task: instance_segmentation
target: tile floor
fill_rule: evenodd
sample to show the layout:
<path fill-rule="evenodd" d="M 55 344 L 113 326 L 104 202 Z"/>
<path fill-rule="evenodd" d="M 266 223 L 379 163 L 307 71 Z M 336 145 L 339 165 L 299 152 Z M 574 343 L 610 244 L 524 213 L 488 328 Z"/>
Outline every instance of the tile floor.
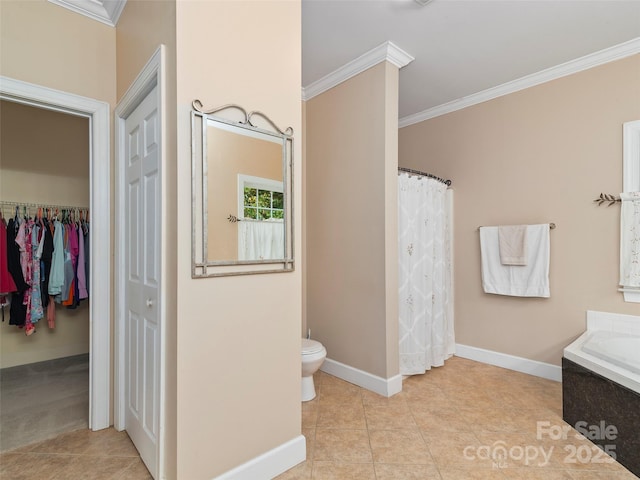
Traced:
<path fill-rule="evenodd" d="M 523 374 L 455 357 L 446 362 L 445 366 L 404 380 L 402 392 L 388 399 L 321 372 L 316 375 L 317 398 L 302 407 L 302 432 L 307 440 L 307 461 L 280 475 L 277 480 L 307 479 L 368 480 L 432 479 L 437 480 L 513 479 L 576 480 L 633 480 L 638 478 L 615 462 L 600 463 L 607 458 L 589 442 L 575 438 L 576 432 L 572 429 L 566 439 L 553 440 L 546 429 L 538 434 L 537 422 L 548 422 L 549 428 L 567 425 L 562 421 L 561 384 Z M 506 458 L 497 466 L 487 459 L 488 454 L 507 451 Z M 543 452 L 550 459 L 545 462 Z"/>
<path fill-rule="evenodd" d="M 317 398 L 302 406 L 302 431 L 307 440 L 307 461 L 280 475 L 277 480 L 307 479 L 358 480 L 474 480 L 478 479 L 575 480 L 634 480 L 638 478 L 616 463 L 601 463 L 604 459 L 589 441 L 576 439 L 574 430 L 564 439 L 555 440 L 545 432 L 539 435 L 537 422 L 548 422 L 549 427 L 566 426 L 561 417 L 561 384 L 456 357 L 448 360 L 446 366 L 405 380 L 402 393 L 388 399 L 321 372 L 316 375 Z M 126 433 L 109 429 L 98 432 L 82 430 L 0 454 L 0 480 L 134 480 L 151 478 Z M 508 453 L 498 467 L 486 459 L 487 454 L 503 451 Z M 520 456 L 520 452 L 528 452 L 529 458 Z M 542 452 L 549 457 L 545 463 Z"/>
<path fill-rule="evenodd" d="M 148 480 L 152 478 L 140 458 L 136 449 L 125 432 L 118 432 L 112 428 L 95 432 L 85 429 L 62 434 L 54 438 L 16 449 L 0 454 L 0 479 L 7 480 Z"/>

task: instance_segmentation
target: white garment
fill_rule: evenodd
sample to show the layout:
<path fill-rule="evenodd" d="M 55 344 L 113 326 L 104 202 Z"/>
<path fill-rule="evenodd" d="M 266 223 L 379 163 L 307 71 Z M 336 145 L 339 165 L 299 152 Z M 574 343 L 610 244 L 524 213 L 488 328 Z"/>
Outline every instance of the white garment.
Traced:
<path fill-rule="evenodd" d="M 244 220 L 238 223 L 238 233 L 239 237 L 238 252 L 238 256 L 239 260 L 261 260 L 282 259 L 285 257 L 284 246 L 284 222 L 281 220 L 270 220 L 258 221 Z"/>
<path fill-rule="evenodd" d="M 442 366 L 445 360 L 453 355 L 455 348 L 449 217 L 450 193 L 444 184 L 434 179 L 410 176 L 403 172 L 398 178 L 399 310 L 399 332 L 400 374 L 407 375 L 423 373 L 433 366 Z"/>
<path fill-rule="evenodd" d="M 549 233 L 549 224 L 541 224 L 539 225 L 529 225 L 527 229 L 527 262 L 526 266 L 501 264 L 498 243 L 498 227 L 480 227 L 482 277 L 483 288 L 486 293 L 514 296 L 533 297 L 550 297 L 549 279 L 550 242 Z"/>
<path fill-rule="evenodd" d="M 622 201 L 621 214 L 621 235 L 620 258 L 620 285 L 627 287 L 640 287 L 640 192 L 631 192 L 629 193 L 621 193 L 620 197 Z"/>

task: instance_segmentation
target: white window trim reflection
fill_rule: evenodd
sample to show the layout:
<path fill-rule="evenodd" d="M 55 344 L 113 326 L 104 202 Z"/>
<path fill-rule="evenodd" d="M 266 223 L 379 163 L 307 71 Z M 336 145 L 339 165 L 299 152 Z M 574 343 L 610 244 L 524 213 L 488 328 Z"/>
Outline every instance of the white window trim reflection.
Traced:
<path fill-rule="evenodd" d="M 635 192 L 640 191 L 640 120 L 623 123 L 623 192 Z M 636 288 L 623 286 L 618 290 L 623 292 L 624 298 L 626 302 L 640 303 L 640 291 Z"/>
<path fill-rule="evenodd" d="M 255 188 L 262 190 L 266 190 L 275 192 L 284 193 L 284 186 L 281 181 L 260 177 L 242 174 L 238 174 L 238 187 L 237 191 L 238 205 L 237 217 L 242 220 L 244 217 L 244 190 L 246 187 Z"/>

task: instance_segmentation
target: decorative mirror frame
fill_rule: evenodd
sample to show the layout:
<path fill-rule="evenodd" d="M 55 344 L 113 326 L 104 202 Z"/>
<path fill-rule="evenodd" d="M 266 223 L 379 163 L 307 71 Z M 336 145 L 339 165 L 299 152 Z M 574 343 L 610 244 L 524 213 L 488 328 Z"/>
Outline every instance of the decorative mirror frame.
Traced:
<path fill-rule="evenodd" d="M 257 111 L 248 112 L 239 105 L 229 104 L 211 109 L 204 109 L 202 103 L 197 99 L 192 102 L 191 120 L 192 142 L 192 278 L 202 278 L 237 275 L 294 272 L 294 229 L 293 192 L 293 130 L 290 126 L 283 131 L 264 113 Z M 282 160 L 284 219 L 284 258 L 257 260 L 208 260 L 208 239 L 210 231 L 208 224 L 208 198 L 207 179 L 208 175 L 207 152 L 207 124 L 209 120 L 261 134 L 278 138 L 282 145 Z M 228 110 L 233 110 L 241 114 L 240 120 L 231 120 L 213 115 Z M 266 123 L 270 130 L 256 126 L 260 119 Z M 228 220 L 233 223 L 242 220 L 230 214 Z"/>

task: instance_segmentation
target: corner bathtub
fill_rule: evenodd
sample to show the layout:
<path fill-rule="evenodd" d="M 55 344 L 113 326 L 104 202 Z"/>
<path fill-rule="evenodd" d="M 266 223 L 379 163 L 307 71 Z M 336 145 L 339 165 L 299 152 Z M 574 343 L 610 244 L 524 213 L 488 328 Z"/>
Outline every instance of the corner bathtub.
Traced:
<path fill-rule="evenodd" d="M 613 456 L 631 472 L 640 478 L 640 395 L 640 335 L 634 335 L 638 330 L 634 328 L 630 334 L 611 330 L 589 329 L 565 349 L 562 363 L 563 417 L 566 422 L 578 429 L 578 425 L 601 426 L 607 425 L 615 427 L 616 434 L 612 437 L 599 436 L 591 440 Z"/>
<path fill-rule="evenodd" d="M 581 366 L 615 382 L 635 392 L 640 394 L 640 336 L 600 330 L 588 331 L 564 349 L 564 357 Z"/>

